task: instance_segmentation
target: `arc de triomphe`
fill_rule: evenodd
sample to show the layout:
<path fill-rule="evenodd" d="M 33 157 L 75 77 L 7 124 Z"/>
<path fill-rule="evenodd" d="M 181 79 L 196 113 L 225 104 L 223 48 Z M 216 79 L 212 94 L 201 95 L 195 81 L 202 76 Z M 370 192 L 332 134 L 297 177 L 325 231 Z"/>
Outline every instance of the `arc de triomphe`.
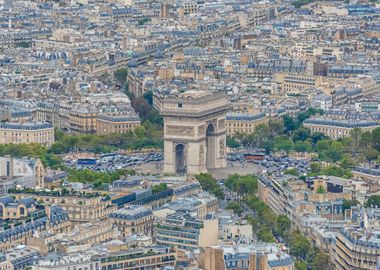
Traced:
<path fill-rule="evenodd" d="M 187 91 L 189 92 L 166 96 L 155 95 L 155 105 L 164 119 L 164 173 L 191 174 L 197 174 L 203 172 L 207 172 L 208 169 L 221 168 L 226 167 L 226 113 L 229 108 L 228 100 L 226 94 L 216 93 L 210 93 L 203 91 Z"/>

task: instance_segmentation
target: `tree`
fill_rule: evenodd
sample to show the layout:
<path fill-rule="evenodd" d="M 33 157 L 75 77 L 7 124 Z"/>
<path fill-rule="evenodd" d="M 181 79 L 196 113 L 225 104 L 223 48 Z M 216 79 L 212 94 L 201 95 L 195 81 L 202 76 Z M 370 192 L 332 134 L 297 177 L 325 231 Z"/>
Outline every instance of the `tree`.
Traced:
<path fill-rule="evenodd" d="M 344 199 L 343 202 L 343 206 L 342 204 L 343 213 L 346 210 L 351 208 L 351 206 L 355 206 L 359 205 L 359 202 L 358 201 L 354 199 L 352 200 L 348 200 Z"/>
<path fill-rule="evenodd" d="M 206 173 L 202 173 L 200 174 L 195 176 L 198 181 L 200 184 L 203 190 L 208 192 L 212 194 L 219 199 L 224 199 L 224 195 L 223 191 L 218 183 L 215 178 L 213 178 L 210 174 Z"/>
<path fill-rule="evenodd" d="M 284 115 L 283 117 L 283 121 L 285 129 L 285 130 L 287 133 L 292 131 L 296 129 L 297 129 L 297 124 L 293 118 L 287 115 Z"/>
<path fill-rule="evenodd" d="M 372 132 L 372 145 L 376 150 L 380 151 L 380 126 L 379 128 L 375 128 Z"/>
<path fill-rule="evenodd" d="M 364 152 L 366 153 L 364 153 L 366 158 L 369 162 L 377 159 L 380 154 L 376 149 L 369 149 Z"/>
<path fill-rule="evenodd" d="M 307 119 L 314 115 L 318 114 L 322 115 L 323 114 L 323 110 L 320 109 L 308 108 L 306 111 L 298 113 L 297 118 L 297 120 L 300 126 L 306 119 Z"/>
<path fill-rule="evenodd" d="M 371 146 L 372 142 L 372 133 L 370 131 L 366 131 L 362 133 L 360 137 L 359 144 L 361 148 L 367 149 Z"/>
<path fill-rule="evenodd" d="M 120 82 L 123 84 L 125 84 L 127 80 L 128 70 L 127 68 L 119 68 L 121 69 L 117 69 L 114 73 L 115 78 Z"/>
<path fill-rule="evenodd" d="M 283 173 L 289 175 L 298 176 L 298 172 L 297 169 L 293 168 L 289 169 L 288 169 Z"/>
<path fill-rule="evenodd" d="M 294 150 L 297 152 L 311 152 L 312 150 L 312 143 L 311 145 L 310 141 L 306 140 L 307 141 L 297 141 L 294 145 Z"/>
<path fill-rule="evenodd" d="M 320 158 L 323 160 L 326 160 L 335 162 L 341 159 L 343 155 L 343 146 L 340 142 L 332 140 L 320 140 L 322 141 L 318 141 L 316 148 Z"/>
<path fill-rule="evenodd" d="M 371 195 L 367 200 L 365 204 L 366 207 L 380 207 L 380 195 Z"/>
<path fill-rule="evenodd" d="M 328 135 L 327 137 L 325 134 L 318 132 L 314 132 L 316 133 L 312 133 L 311 136 L 311 140 L 312 144 L 317 144 L 319 141 L 328 139 Z"/>
<path fill-rule="evenodd" d="M 351 178 L 352 176 L 352 174 L 350 170 L 344 170 L 344 169 L 334 165 L 330 166 L 329 166 L 322 168 L 320 172 L 319 172 L 321 175 L 334 176 L 346 178 Z"/>
<path fill-rule="evenodd" d="M 310 130 L 306 128 L 300 128 L 296 130 L 293 134 L 293 140 L 294 142 L 299 141 L 304 141 L 310 137 Z"/>
<path fill-rule="evenodd" d="M 142 97 L 137 97 L 139 98 L 132 99 L 131 102 L 132 107 L 135 109 L 136 113 L 138 113 L 142 121 L 144 121 L 148 119 L 148 115 L 150 111 L 152 108 L 148 101 Z"/>
<path fill-rule="evenodd" d="M 268 126 L 264 124 L 260 124 L 255 128 L 255 132 L 252 135 L 252 143 L 257 147 L 262 147 L 263 143 L 265 140 L 269 135 L 269 133 Z"/>
<path fill-rule="evenodd" d="M 307 257 L 309 253 L 312 249 L 312 247 L 308 239 L 302 235 L 299 231 L 295 231 L 290 234 L 289 244 L 290 248 L 290 254 L 302 260 L 306 260 Z"/>
<path fill-rule="evenodd" d="M 240 147 L 240 143 L 239 142 L 236 138 L 231 136 L 227 136 L 227 137 L 226 141 L 227 147 L 232 148 L 238 148 Z"/>
<path fill-rule="evenodd" d="M 75 170 L 73 169 L 69 171 L 69 175 L 68 180 L 71 182 L 79 182 L 84 183 L 93 184 L 97 187 L 101 186 L 103 184 L 111 183 L 116 180 L 120 179 L 120 177 L 127 174 L 132 175 L 136 173 L 132 170 L 128 170 L 124 169 L 116 171 L 111 173 L 99 172 L 92 171 L 88 169 L 80 170 Z"/>
<path fill-rule="evenodd" d="M 258 181 L 257 176 L 253 175 L 245 175 L 243 176 L 236 174 L 229 176 L 224 183 L 227 188 L 241 195 L 245 198 L 249 195 L 254 195 L 257 191 L 258 185 Z"/>
<path fill-rule="evenodd" d="M 311 163 L 310 166 L 311 172 L 315 174 L 319 174 L 321 170 L 322 166 L 318 163 L 314 162 L 315 163 Z"/>
<path fill-rule="evenodd" d="M 348 156 L 344 156 L 339 162 L 341 167 L 344 169 L 348 169 L 353 167 L 357 164 L 356 163 L 352 158 Z"/>
<path fill-rule="evenodd" d="M 166 183 L 161 183 L 157 185 L 154 185 L 152 188 L 152 192 L 153 194 L 158 193 L 164 191 L 168 189 L 168 187 Z"/>
<path fill-rule="evenodd" d="M 291 222 L 289 218 L 285 215 L 279 215 L 277 218 L 276 227 L 276 231 L 282 238 L 287 237 L 291 227 Z"/>
<path fill-rule="evenodd" d="M 319 185 L 317 189 L 317 193 L 322 194 L 326 192 L 324 187 L 320 185 Z"/>
<path fill-rule="evenodd" d="M 313 270 L 330 270 L 334 269 L 333 262 L 332 264 L 331 258 L 328 254 L 320 252 L 318 252 L 314 257 L 311 268 Z"/>
<path fill-rule="evenodd" d="M 152 107 L 153 103 L 153 91 L 147 91 L 143 96 L 146 101 L 147 99 L 147 101 Z"/>
<path fill-rule="evenodd" d="M 235 202 L 230 202 L 227 207 L 227 209 L 230 209 L 234 211 L 234 213 L 238 215 L 239 217 L 242 214 L 243 210 L 239 203 Z"/>
<path fill-rule="evenodd" d="M 353 154 L 357 152 L 359 150 L 360 144 L 360 140 L 363 132 L 362 131 L 360 128 L 355 128 L 350 131 L 350 137 L 352 140 L 352 152 Z"/>
<path fill-rule="evenodd" d="M 269 243 L 274 243 L 275 241 L 275 239 L 270 229 L 265 226 L 262 226 L 259 230 L 257 234 L 258 239 L 264 242 Z"/>
<path fill-rule="evenodd" d="M 289 137 L 285 135 L 274 138 L 275 139 L 274 148 L 278 150 L 282 150 L 286 152 L 290 152 L 293 148 L 293 143 Z"/>
<path fill-rule="evenodd" d="M 297 260 L 295 262 L 295 269 L 298 270 L 307 270 L 307 263 L 303 261 Z"/>
<path fill-rule="evenodd" d="M 284 130 L 284 125 L 283 121 L 282 121 L 278 119 L 270 119 L 268 122 L 268 129 L 269 137 L 273 138 L 276 136 L 283 134 Z"/>

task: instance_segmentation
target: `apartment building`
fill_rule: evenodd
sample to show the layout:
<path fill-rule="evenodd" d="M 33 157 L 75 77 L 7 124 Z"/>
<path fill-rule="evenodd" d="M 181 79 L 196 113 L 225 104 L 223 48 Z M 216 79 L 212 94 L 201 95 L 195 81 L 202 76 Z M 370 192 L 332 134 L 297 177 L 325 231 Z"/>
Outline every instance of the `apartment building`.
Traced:
<path fill-rule="evenodd" d="M 245 134 L 249 134 L 253 133 L 258 125 L 263 124 L 267 124 L 269 120 L 269 118 L 263 113 L 254 114 L 242 113 L 229 113 L 226 117 L 226 127 L 227 135 Z"/>
<path fill-rule="evenodd" d="M 69 118 L 71 107 L 71 105 L 63 103 L 59 103 L 59 104 L 51 102 L 39 102 L 36 110 L 34 115 L 36 120 L 42 122 L 47 122 L 51 124 L 56 128 L 62 130 L 69 130 L 70 124 Z"/>
<path fill-rule="evenodd" d="M 0 197 L 0 219 L 3 220 L 10 220 L 24 218 L 32 214 L 36 209 L 36 203 L 34 199 L 32 198 L 26 198 L 18 200 L 15 200 L 13 197 L 9 196 L 2 196 L 4 197 Z"/>
<path fill-rule="evenodd" d="M 31 122 L 22 124 L 16 123 L 2 122 L 4 123 L 0 123 L 0 144 L 19 144 L 23 143 L 27 144 L 34 143 L 41 144 L 49 148 L 54 142 L 54 129 L 52 124 L 46 123 L 33 123 Z"/>
<path fill-rule="evenodd" d="M 15 193 L 13 194 L 17 199 L 27 197 L 33 195 L 36 200 L 45 205 L 56 205 L 61 207 L 67 212 L 69 217 L 71 221 L 76 223 L 81 222 L 89 222 L 97 220 L 102 220 L 106 218 L 110 214 L 116 210 L 116 206 L 112 204 L 110 200 L 104 200 L 104 197 L 96 194 L 86 194 L 82 195 L 70 194 L 60 194 L 57 192 L 43 192 L 39 193 L 35 192 L 36 193 Z"/>
<path fill-rule="evenodd" d="M 52 269 L 57 270 L 78 269 L 97 270 L 101 269 L 100 263 L 92 259 L 90 254 L 83 254 L 79 253 L 69 254 L 52 253 L 41 258 L 36 265 L 31 266 L 31 270 L 48 270 Z"/>
<path fill-rule="evenodd" d="M 152 211 L 148 208 L 144 206 L 134 205 L 130 205 L 116 211 L 112 213 L 107 218 L 116 225 L 124 238 L 132 234 L 143 234 L 147 235 L 152 236 L 153 232 L 153 215 Z"/>
<path fill-rule="evenodd" d="M 34 220 L 25 220 L 20 225 L 14 224 L 8 228 L 4 226 L 4 230 L 0 234 L 0 252 L 3 252 L 15 246 L 20 245 L 26 245 L 26 238 L 33 236 L 37 232 L 41 232 L 50 231 L 54 233 L 59 233 L 68 232 L 71 228 L 71 223 L 67 214 L 61 207 L 55 206 L 48 206 L 38 214 L 34 216 Z"/>
<path fill-rule="evenodd" d="M 70 131 L 74 133 L 79 133 L 83 134 L 94 133 L 96 132 L 98 110 L 94 108 L 89 108 L 81 106 L 82 107 L 73 107 L 70 112 L 69 115 L 69 119 Z"/>
<path fill-rule="evenodd" d="M 320 83 L 321 79 L 319 77 L 300 75 L 294 74 L 276 73 L 275 76 L 275 81 L 279 86 L 279 90 L 283 92 L 284 93 L 300 93 L 308 89 L 317 87 Z"/>
<path fill-rule="evenodd" d="M 154 210 L 154 215 L 159 218 L 163 218 L 170 214 L 174 214 L 177 211 L 185 211 L 191 215 L 202 219 L 206 218 L 208 213 L 213 213 L 217 212 L 218 208 L 218 200 L 217 198 L 206 193 L 199 192 L 196 196 L 187 196 L 179 198 L 163 206 L 158 209 Z"/>
<path fill-rule="evenodd" d="M 289 191 L 287 187 L 288 181 L 292 179 L 291 177 L 284 177 L 282 178 L 278 177 L 270 179 L 264 177 L 260 177 L 258 184 L 258 196 L 263 202 L 267 203 L 270 208 L 278 215 L 286 215 L 288 212 L 289 203 L 288 200 L 288 196 Z"/>
<path fill-rule="evenodd" d="M 112 252 L 102 252 L 101 254 L 93 256 L 92 259 L 100 262 L 101 269 L 126 269 L 130 270 L 151 269 L 165 269 L 165 267 L 173 267 L 168 269 L 173 269 L 176 264 L 177 258 L 177 251 L 173 248 L 162 246 L 153 246 L 145 248 L 137 248 Z"/>
<path fill-rule="evenodd" d="M 1 254 L 0 257 L 0 270 L 14 270 L 14 268 L 11 262 L 9 261 L 11 260 L 7 260 L 6 256 L 3 254 Z"/>
<path fill-rule="evenodd" d="M 304 121 L 303 126 L 310 129 L 312 133 L 322 133 L 328 136 L 333 139 L 337 139 L 342 137 L 346 137 L 350 136 L 350 132 L 355 128 L 359 128 L 363 131 L 371 131 L 376 128 L 380 126 L 378 122 L 367 120 L 354 121 L 346 120 L 336 120 L 325 118 L 311 118 Z"/>
<path fill-rule="evenodd" d="M 162 221 L 157 224 L 156 229 L 156 239 L 159 244 L 177 247 L 178 249 L 189 250 L 216 244 L 218 237 L 218 219 L 211 215 L 209 215 L 204 219 L 195 218 L 184 212 L 179 211 L 174 214 L 169 215 Z"/>
<path fill-rule="evenodd" d="M 196 13 L 198 10 L 198 5 L 196 1 L 186 0 L 181 3 L 180 6 L 182 8 L 185 15 L 190 14 Z"/>
<path fill-rule="evenodd" d="M 206 247 L 204 254 L 200 255 L 199 263 L 203 270 L 227 270 L 231 269 L 252 270 L 291 270 L 295 269 L 294 262 L 292 258 L 286 253 L 282 252 L 279 248 L 274 245 L 268 244 L 258 244 L 246 245 L 241 244 L 237 245 L 222 245 Z"/>
<path fill-rule="evenodd" d="M 380 237 L 380 231 L 376 230 L 368 230 L 364 228 L 344 227 L 336 234 L 336 244 L 333 249 L 333 261 L 337 270 L 355 269 L 358 270 L 368 270 L 377 269 L 380 255 L 380 245 L 379 241 Z"/>
<path fill-rule="evenodd" d="M 63 235 L 62 244 L 63 246 L 65 241 L 67 241 L 68 249 L 69 249 L 71 245 L 83 245 L 85 244 L 92 245 L 112 240 L 118 237 L 118 233 L 116 228 L 114 227 L 112 222 L 106 221 L 99 221 L 91 223 L 85 223 L 76 225 L 70 233 Z"/>
<path fill-rule="evenodd" d="M 133 114 L 125 115 L 121 114 L 109 115 L 104 114 L 102 115 L 98 115 L 96 119 L 96 133 L 102 135 L 106 134 L 119 133 L 126 133 L 133 130 L 141 125 L 141 121 L 137 114 Z"/>

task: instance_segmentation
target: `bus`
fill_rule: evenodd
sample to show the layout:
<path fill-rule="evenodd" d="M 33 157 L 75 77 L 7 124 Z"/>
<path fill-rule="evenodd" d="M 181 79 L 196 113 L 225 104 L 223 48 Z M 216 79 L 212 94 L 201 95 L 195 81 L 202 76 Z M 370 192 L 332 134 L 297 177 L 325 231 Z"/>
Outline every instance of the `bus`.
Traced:
<path fill-rule="evenodd" d="M 95 158 L 81 158 L 77 160 L 77 165 L 86 165 L 84 166 L 96 165 L 97 162 Z"/>

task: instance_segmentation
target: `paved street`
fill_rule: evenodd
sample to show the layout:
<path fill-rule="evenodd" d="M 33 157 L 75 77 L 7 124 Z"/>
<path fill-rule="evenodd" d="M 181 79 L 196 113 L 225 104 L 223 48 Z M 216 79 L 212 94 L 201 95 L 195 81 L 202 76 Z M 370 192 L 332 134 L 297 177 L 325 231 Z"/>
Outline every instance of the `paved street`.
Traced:
<path fill-rule="evenodd" d="M 261 170 L 266 169 L 259 165 L 253 163 L 245 162 L 228 162 L 228 167 L 220 169 L 215 169 L 208 171 L 217 179 L 226 179 L 229 175 L 237 173 L 242 175 L 251 174 L 258 174 Z M 136 170 L 136 172 L 145 174 L 149 173 L 154 174 L 160 174 L 162 171 L 163 162 L 151 162 L 137 165 L 130 168 Z"/>

